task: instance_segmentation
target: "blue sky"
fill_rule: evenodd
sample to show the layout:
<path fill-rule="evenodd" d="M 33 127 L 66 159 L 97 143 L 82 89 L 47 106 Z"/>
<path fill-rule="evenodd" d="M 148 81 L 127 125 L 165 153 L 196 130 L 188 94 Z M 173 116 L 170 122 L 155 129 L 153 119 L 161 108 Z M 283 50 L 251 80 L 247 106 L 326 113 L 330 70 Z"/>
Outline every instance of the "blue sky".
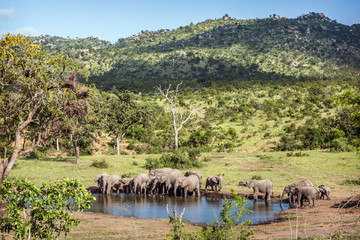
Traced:
<path fill-rule="evenodd" d="M 202 22 L 208 19 L 218 19 L 227 13 L 230 17 L 238 19 L 246 19 L 265 18 L 272 14 L 276 14 L 282 17 L 294 18 L 310 12 L 321 12 L 331 19 L 343 24 L 350 25 L 360 22 L 360 0 L 230 0 L 127 0 L 96 0 L 0 0 L 0 34 L 10 33 L 15 34 L 19 33 L 26 36 L 48 35 L 75 38 L 83 38 L 91 36 L 101 39 L 116 42 L 119 38 L 123 38 L 138 34 L 142 30 L 174 29 L 194 23 Z"/>

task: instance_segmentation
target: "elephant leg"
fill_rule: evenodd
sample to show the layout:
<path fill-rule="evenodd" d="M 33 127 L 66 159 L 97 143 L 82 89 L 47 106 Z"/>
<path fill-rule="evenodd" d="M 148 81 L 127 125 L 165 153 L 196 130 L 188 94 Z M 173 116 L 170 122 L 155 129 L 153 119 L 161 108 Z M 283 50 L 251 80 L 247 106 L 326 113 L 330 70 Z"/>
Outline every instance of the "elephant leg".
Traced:
<path fill-rule="evenodd" d="M 187 198 L 188 187 L 187 185 L 184 189 L 184 198 Z"/>
<path fill-rule="evenodd" d="M 201 187 L 197 188 L 197 196 L 200 197 L 200 188 Z"/>
<path fill-rule="evenodd" d="M 257 195 L 257 191 L 254 191 L 254 200 L 258 200 Z"/>

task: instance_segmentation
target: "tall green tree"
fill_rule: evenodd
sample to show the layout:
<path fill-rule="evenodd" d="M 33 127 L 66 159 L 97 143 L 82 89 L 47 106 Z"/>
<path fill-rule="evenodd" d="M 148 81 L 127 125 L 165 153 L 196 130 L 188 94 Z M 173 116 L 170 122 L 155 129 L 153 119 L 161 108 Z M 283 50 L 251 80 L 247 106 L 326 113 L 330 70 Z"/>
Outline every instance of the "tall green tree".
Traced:
<path fill-rule="evenodd" d="M 128 131 L 132 126 L 139 125 L 147 126 L 149 124 L 151 116 L 149 110 L 147 106 L 136 101 L 136 97 L 133 93 L 129 92 L 119 94 L 110 94 L 107 96 L 106 115 L 106 128 L 109 134 L 115 137 L 116 143 L 116 154 L 120 156 L 120 142 L 124 137 Z"/>
<path fill-rule="evenodd" d="M 75 114 L 82 114 L 81 110 L 76 112 L 74 106 L 80 106 L 86 100 L 82 99 L 87 90 L 82 91 L 76 81 L 76 76 L 87 76 L 86 72 L 75 60 L 59 55 L 50 56 L 37 45 L 32 43 L 29 38 L 16 35 L 6 34 L 0 41 L 0 139 L 6 139 L 0 142 L 0 187 L 2 181 L 7 179 L 12 168 L 17 158 L 34 150 L 36 147 L 45 145 L 49 139 L 64 131 L 70 130 L 71 121 L 67 116 L 71 111 Z M 27 144 L 21 148 L 21 140 L 25 138 Z"/>

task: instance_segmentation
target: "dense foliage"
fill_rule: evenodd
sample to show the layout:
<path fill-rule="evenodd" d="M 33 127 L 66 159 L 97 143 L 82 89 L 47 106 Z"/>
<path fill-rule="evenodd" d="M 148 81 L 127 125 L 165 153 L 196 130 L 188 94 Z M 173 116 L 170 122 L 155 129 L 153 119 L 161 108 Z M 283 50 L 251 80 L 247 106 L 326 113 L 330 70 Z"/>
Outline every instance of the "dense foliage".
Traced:
<path fill-rule="evenodd" d="M 73 120 L 76 116 L 83 117 L 87 115 L 88 111 L 86 99 L 88 95 L 88 90 L 77 83 L 77 76 L 86 76 L 86 71 L 80 67 L 75 60 L 68 58 L 61 54 L 49 55 L 37 45 L 31 42 L 29 38 L 7 34 L 0 41 L 1 50 L 0 55 L 0 151 L 0 180 L 6 180 L 15 161 L 18 157 L 26 154 L 32 151 L 37 147 L 47 144 L 51 138 L 54 138 L 64 132 L 71 133 L 75 126 Z M 24 142 L 20 148 L 21 138 L 29 142 Z"/>
<path fill-rule="evenodd" d="M 12 236 L 16 239 L 57 239 L 61 233 L 65 233 L 65 237 L 69 233 L 72 227 L 79 225 L 79 220 L 76 220 L 71 213 L 71 211 L 82 211 L 87 208 L 90 208 L 92 202 L 95 198 L 88 192 L 81 183 L 74 179 L 70 179 L 58 180 L 55 184 L 51 184 L 44 182 L 40 188 L 36 186 L 28 180 L 17 180 L 5 180 L 0 188 L 0 203 L 7 203 L 2 206 L 5 213 L 0 220 L 0 236 L 4 239 L 8 236 Z"/>
<path fill-rule="evenodd" d="M 95 83 L 100 89 L 107 90 L 113 89 L 139 91 L 152 91 L 155 84 L 181 81 L 192 86 L 208 86 L 215 82 L 232 81 L 280 79 L 319 79 L 350 78 L 356 77 L 359 70 L 360 52 L 360 28 L 358 24 L 347 26 L 331 20 L 322 14 L 310 13 L 294 19 L 276 16 L 263 19 L 239 20 L 225 16 L 220 19 L 208 20 L 196 24 L 192 24 L 172 30 L 144 31 L 135 36 L 123 39 L 114 44 L 92 38 L 72 40 L 49 36 L 35 39 L 52 51 L 59 51 L 64 50 L 67 54 L 80 60 L 92 73 L 88 82 Z"/>

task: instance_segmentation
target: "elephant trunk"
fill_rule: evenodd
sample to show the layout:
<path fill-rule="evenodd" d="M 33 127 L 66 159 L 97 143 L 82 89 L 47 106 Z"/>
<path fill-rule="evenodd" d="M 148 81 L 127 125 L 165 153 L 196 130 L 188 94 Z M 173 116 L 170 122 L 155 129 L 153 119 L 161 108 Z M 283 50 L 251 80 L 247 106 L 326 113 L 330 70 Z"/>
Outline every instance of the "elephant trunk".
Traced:
<path fill-rule="evenodd" d="M 285 193 L 285 189 L 282 194 L 280 202 L 280 207 L 282 203 L 282 201 Z"/>
<path fill-rule="evenodd" d="M 177 180 L 174 185 L 174 190 L 173 188 L 174 194 L 175 198 L 177 195 L 177 189 L 179 184 Z"/>

